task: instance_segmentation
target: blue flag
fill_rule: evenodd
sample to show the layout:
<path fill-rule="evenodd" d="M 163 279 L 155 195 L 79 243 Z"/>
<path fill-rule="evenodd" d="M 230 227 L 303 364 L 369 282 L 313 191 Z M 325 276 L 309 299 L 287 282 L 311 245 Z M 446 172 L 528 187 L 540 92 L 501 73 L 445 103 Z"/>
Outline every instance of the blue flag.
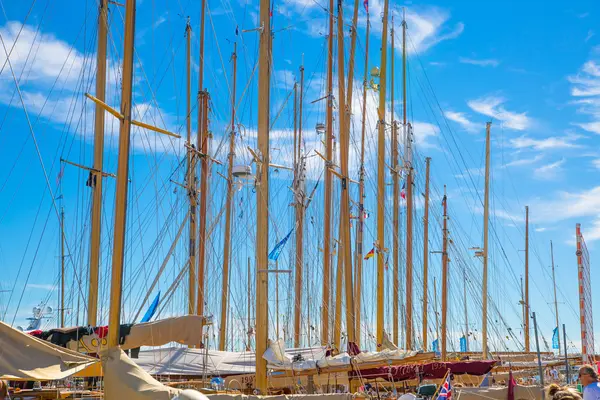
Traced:
<path fill-rule="evenodd" d="M 140 322 L 142 323 L 149 322 L 154 315 L 157 309 L 158 304 L 160 300 L 160 290 L 157 295 L 151 304 L 149 308 Z"/>
<path fill-rule="evenodd" d="M 280 255 L 282 251 L 284 246 L 291 235 L 293 231 L 293 228 L 273 249 L 268 255 L 268 259 L 272 261 L 277 261 L 277 260 Z"/>
<path fill-rule="evenodd" d="M 559 342 L 558 331 L 558 327 L 556 327 L 553 331 L 552 344 L 552 348 L 555 349 L 559 349 Z"/>
<path fill-rule="evenodd" d="M 439 345 L 439 341 L 440 340 L 436 339 L 432 342 L 432 348 L 434 353 L 438 353 L 440 352 Z"/>
<path fill-rule="evenodd" d="M 484 378 L 481 383 L 479 387 L 490 387 L 490 373 L 488 372 L 484 377 Z"/>
<path fill-rule="evenodd" d="M 462 336 L 460 339 L 460 352 L 466 352 L 467 350 L 467 341 L 465 336 Z"/>

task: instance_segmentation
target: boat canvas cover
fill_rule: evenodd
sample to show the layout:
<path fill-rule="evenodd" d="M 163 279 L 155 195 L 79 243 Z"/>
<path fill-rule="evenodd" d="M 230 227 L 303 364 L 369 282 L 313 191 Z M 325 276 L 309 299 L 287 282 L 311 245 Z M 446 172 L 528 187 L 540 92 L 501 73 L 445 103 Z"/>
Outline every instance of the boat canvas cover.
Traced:
<path fill-rule="evenodd" d="M 39 381 L 63 379 L 72 375 L 90 365 L 96 363 L 97 359 L 57 346 L 51 343 L 34 337 L 11 327 L 0 321 L 0 379 L 13 380 L 30 380 Z"/>
<path fill-rule="evenodd" d="M 500 400 L 504 400 L 508 398 L 508 386 L 503 387 L 481 388 L 472 388 L 468 387 L 454 388 L 456 394 L 452 396 L 458 398 L 461 400 L 479 400 L 483 399 L 490 400 L 495 399 Z M 528 386 L 514 385 L 514 400 L 543 400 L 542 391 L 539 387 L 533 386 Z"/>
<path fill-rule="evenodd" d="M 420 377 L 424 379 L 440 379 L 444 377 L 448 371 L 456 375 L 463 375 L 465 374 L 477 376 L 487 375 L 498 361 L 491 360 L 489 361 L 468 361 L 446 362 L 436 362 L 425 364 L 412 364 L 378 368 L 364 369 L 359 372 L 353 371 L 349 374 L 352 376 L 360 376 L 367 379 L 383 378 L 387 380 L 396 382 L 406 380 L 416 379 Z"/>
<path fill-rule="evenodd" d="M 189 346 L 202 346 L 202 328 L 205 318 L 197 315 L 186 315 L 184 316 L 174 317 L 156 321 L 137 324 L 133 325 L 129 335 L 125 337 L 125 342 L 121 347 L 123 350 L 137 348 L 143 346 L 162 346 L 171 342 L 182 344 Z"/>

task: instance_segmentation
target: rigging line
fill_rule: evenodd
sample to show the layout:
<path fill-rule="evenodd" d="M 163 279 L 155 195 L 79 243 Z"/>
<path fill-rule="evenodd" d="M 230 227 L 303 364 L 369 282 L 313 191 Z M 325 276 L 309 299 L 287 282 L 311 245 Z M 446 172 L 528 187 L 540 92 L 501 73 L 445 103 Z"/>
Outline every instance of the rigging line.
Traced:
<path fill-rule="evenodd" d="M 37 0 L 33 0 L 33 1 L 21 25 L 21 26 L 9 53 L 4 63 L 0 69 L 0 75 L 1 75 L 9 61 L 9 58 L 16 45 L 24 27 L 30 15 Z M 9 22 L 3 3 L 4 2 L 0 2 L 0 8 L 1 8 L 6 21 Z M 45 13 L 46 8 L 44 12 Z"/>
<path fill-rule="evenodd" d="M 7 57 L 7 61 L 23 108 L 29 129 L 36 151 L 37 157 L 43 172 L 47 188 L 50 194 L 53 208 L 58 219 L 60 220 L 60 212 L 57 206 L 55 198 L 45 166 L 38 143 L 27 109 L 21 90 L 8 55 L 4 40 L 1 31 L 0 34 L 0 39 L 4 52 Z M 70 252 L 68 242 L 66 239 L 67 250 Z M 3 9 L 3 1 L 0 0 L 0 5 Z M 81 282 L 79 282 L 79 289 L 81 293 Z M 75 269 L 74 264 L 73 267 Z"/>

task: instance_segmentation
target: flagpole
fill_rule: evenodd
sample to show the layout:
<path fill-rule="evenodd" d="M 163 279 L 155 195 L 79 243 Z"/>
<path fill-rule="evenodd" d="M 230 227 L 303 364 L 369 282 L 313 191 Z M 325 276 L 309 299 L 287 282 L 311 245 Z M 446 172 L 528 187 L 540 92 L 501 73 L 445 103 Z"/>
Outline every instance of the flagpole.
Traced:
<path fill-rule="evenodd" d="M 432 397 L 430 398 L 432 399 L 436 399 L 443 384 L 440 384 L 436 390 L 436 391 Z M 442 382 L 446 382 L 445 381 L 448 376 L 450 372 L 450 369 L 448 368 L 443 378 L 442 377 Z"/>

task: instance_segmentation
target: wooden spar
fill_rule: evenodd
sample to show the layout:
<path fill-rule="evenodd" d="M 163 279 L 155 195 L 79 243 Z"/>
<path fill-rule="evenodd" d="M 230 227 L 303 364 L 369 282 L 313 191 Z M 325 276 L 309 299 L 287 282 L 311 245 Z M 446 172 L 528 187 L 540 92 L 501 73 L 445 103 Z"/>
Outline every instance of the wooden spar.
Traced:
<path fill-rule="evenodd" d="M 530 352 L 530 337 L 529 318 L 527 317 L 529 308 L 529 231 L 528 227 L 529 217 L 529 208 L 527 205 L 525 208 L 526 215 L 525 226 L 525 293 L 524 302 L 525 316 L 524 320 L 525 342 L 525 351 Z"/>
<path fill-rule="evenodd" d="M 393 240 L 393 267 L 392 314 L 393 324 L 392 322 L 393 342 L 399 344 L 399 253 L 399 216 L 400 206 L 399 202 L 400 194 L 398 160 L 398 131 L 395 119 L 394 102 L 394 80 L 395 70 L 394 65 L 395 55 L 394 53 L 395 49 L 394 18 L 392 14 L 391 41 L 391 83 L 390 87 L 391 107 L 392 139 L 391 137 L 392 158 L 393 203 L 393 230 L 392 234 Z"/>
<path fill-rule="evenodd" d="M 269 0 L 260 0 L 260 28 L 258 98 L 258 122 L 257 138 L 258 146 L 258 158 L 256 162 L 256 178 L 255 182 L 257 206 L 256 213 L 256 322 L 256 375 L 255 384 L 258 394 L 267 395 L 267 366 L 266 361 L 262 356 L 268 348 L 268 273 L 259 271 L 268 269 L 268 246 L 269 224 L 268 216 L 269 198 L 269 131 L 271 52 L 271 25 Z"/>
<path fill-rule="evenodd" d="M 406 349 L 409 350 L 413 348 L 413 307 L 412 303 L 413 297 L 413 267 L 412 246 L 413 224 L 413 200 L 412 155 L 412 149 L 411 145 L 412 139 L 412 130 L 407 121 L 407 77 L 406 34 L 407 25 L 405 17 L 402 24 L 403 32 L 402 54 L 403 52 L 403 124 L 406 137 L 405 155 L 406 181 L 405 186 L 406 190 L 406 319 L 405 323 L 406 341 Z"/>
<path fill-rule="evenodd" d="M 65 305 L 64 303 L 65 297 L 64 293 L 65 289 L 65 255 L 64 251 L 65 245 L 64 220 L 64 210 L 61 206 L 60 233 L 60 250 L 61 270 L 60 277 L 61 281 L 60 298 L 60 327 L 63 328 L 64 326 L 64 317 Z"/>
<path fill-rule="evenodd" d="M 360 347 L 361 329 L 362 285 L 363 244 L 364 216 L 365 180 L 365 171 L 364 167 L 365 149 L 366 119 L 366 109 L 368 81 L 368 65 L 369 37 L 370 25 L 368 11 L 367 13 L 367 20 L 365 44 L 365 62 L 363 84 L 361 145 L 360 156 L 359 187 L 359 213 L 358 226 L 356 232 L 356 251 L 355 284 L 355 318 L 356 326 L 355 330 L 356 334 L 355 343 Z"/>
<path fill-rule="evenodd" d="M 429 252 L 428 248 L 429 212 L 429 201 L 430 189 L 429 185 L 430 177 L 430 164 L 431 158 L 427 156 L 425 160 L 426 164 L 426 180 L 425 191 L 424 214 L 424 240 L 423 247 L 424 245 L 423 262 L 423 300 L 422 323 L 423 324 L 422 333 L 423 349 L 427 352 L 428 344 L 428 270 Z"/>
<path fill-rule="evenodd" d="M 378 128 L 378 181 L 377 202 L 378 206 L 377 213 L 377 311 L 376 341 L 377 345 L 377 350 L 380 350 L 383 341 L 384 327 L 384 272 L 385 228 L 385 138 L 386 76 L 387 54 L 387 40 L 388 20 L 389 0 L 385 0 L 384 5 L 382 36 L 380 82 L 379 87 Z"/>
<path fill-rule="evenodd" d="M 113 250 L 109 317 L 108 348 L 115 348 L 119 346 L 121 311 L 122 283 L 125 243 L 125 236 L 129 167 L 129 160 L 132 96 L 133 60 L 136 4 L 136 0 L 126 0 L 124 43 L 121 94 L 121 113 L 123 117 L 120 121 L 116 191 Z"/>
<path fill-rule="evenodd" d="M 201 168 L 200 175 L 200 186 L 198 206 L 199 220 L 199 225 L 197 267 L 197 298 L 196 311 L 197 315 L 204 315 L 205 269 L 206 248 L 207 234 L 207 203 L 209 187 L 208 181 L 210 166 L 208 157 L 200 157 L 200 164 Z M 206 0 L 201 0 L 201 7 L 199 41 L 199 56 L 198 95 L 198 110 L 197 133 L 197 140 L 196 149 L 205 154 L 209 154 L 209 150 L 208 113 L 209 95 L 203 85 L 205 44 L 204 40 L 205 26 Z"/>
<path fill-rule="evenodd" d="M 188 148 L 187 155 L 187 170 L 186 175 L 187 179 L 186 183 L 189 203 L 189 273 L 188 308 L 187 313 L 191 315 L 195 313 L 196 303 L 197 282 L 196 273 L 196 242 L 197 230 L 196 226 L 197 222 L 196 183 L 196 171 L 195 164 L 196 156 L 191 147 L 191 47 L 191 26 L 188 18 L 185 31 L 186 39 L 186 84 L 187 94 L 186 98 L 187 102 L 186 106 L 186 127 Z"/>
<path fill-rule="evenodd" d="M 340 241 L 338 241 L 337 246 L 338 250 L 337 255 L 337 266 L 335 278 L 335 296 L 334 300 L 335 304 L 334 313 L 334 322 L 333 326 L 334 330 L 333 341 L 333 345 L 335 349 L 339 349 L 341 342 L 341 329 L 342 321 L 341 314 L 342 296 L 343 274 L 343 261 L 341 245 Z M 339 226 L 339 236 L 342 237 L 342 226 Z"/>
<path fill-rule="evenodd" d="M 483 271 L 482 294 L 482 350 L 483 358 L 487 360 L 488 354 L 487 331 L 487 311 L 488 289 L 488 235 L 489 213 L 489 185 L 490 163 L 490 136 L 491 122 L 486 122 L 486 146 L 485 155 L 486 159 L 485 164 L 485 181 L 484 204 L 484 222 L 483 233 L 484 237 L 483 254 Z"/>
<path fill-rule="evenodd" d="M 321 343 L 324 347 L 330 343 L 329 326 L 330 293 L 331 267 L 331 220 L 332 198 L 332 174 L 328 164 L 332 161 L 333 123 L 333 14 L 334 0 L 329 0 L 329 23 L 327 67 L 327 98 L 326 121 L 326 132 L 325 145 L 326 159 L 324 167 L 324 190 L 325 194 L 324 199 L 324 227 L 323 262 L 323 285 L 321 311 Z"/>
<path fill-rule="evenodd" d="M 439 330 L 440 332 L 439 319 L 438 305 L 437 294 L 437 283 L 435 275 L 434 278 L 434 306 L 436 322 L 436 333 L 435 337 L 439 340 Z"/>
<path fill-rule="evenodd" d="M 97 326 L 97 315 L 99 280 L 99 272 L 101 241 L 101 235 L 102 195 L 104 139 L 105 111 L 100 105 L 96 103 L 95 108 L 94 133 L 94 150 L 93 173 L 91 170 L 92 203 L 90 257 L 88 308 L 87 323 L 91 326 Z M 105 102 L 106 80 L 107 48 L 108 14 L 108 5 L 107 0 L 99 0 L 98 31 L 97 60 L 95 98 Z"/>
<path fill-rule="evenodd" d="M 447 212 L 447 206 L 446 185 L 444 185 L 443 210 L 443 238 L 442 261 L 442 311 L 441 334 L 441 360 L 446 362 L 447 356 L 447 306 L 448 302 L 447 295 L 448 273 L 448 238 L 447 219 L 448 221 Z"/>
<path fill-rule="evenodd" d="M 294 111 L 294 124 L 296 148 L 294 150 L 296 162 L 294 168 L 295 175 L 294 180 L 294 198 L 296 225 L 296 252 L 295 275 L 294 327 L 294 347 L 300 347 L 301 318 L 302 308 L 303 260 L 303 240 L 305 203 L 304 196 L 304 161 L 302 153 L 302 120 L 303 98 L 304 69 L 303 64 L 300 68 L 300 87 L 299 114 L 298 119 Z M 294 104 L 296 109 L 296 98 L 297 86 L 295 86 L 295 99 Z M 296 126 L 298 126 L 297 137 L 296 136 Z"/>
<path fill-rule="evenodd" d="M 234 50 L 231 58 L 233 65 L 233 82 L 231 98 L 230 145 L 228 159 L 228 167 L 226 201 L 226 214 L 224 240 L 223 259 L 223 272 L 222 291 L 221 314 L 221 327 L 219 333 L 219 351 L 225 351 L 227 326 L 227 313 L 230 294 L 229 285 L 229 276 L 231 241 L 231 222 L 232 204 L 234 192 L 233 179 L 232 171 L 235 154 L 235 112 L 236 90 L 237 52 L 237 42 L 234 42 Z"/>
<path fill-rule="evenodd" d="M 469 347 L 469 327 L 468 316 L 467 293 L 467 276 L 466 265 L 463 265 L 463 301 L 464 309 L 465 329 L 464 333 L 466 348 L 467 353 L 470 351 Z"/>
<path fill-rule="evenodd" d="M 340 223 L 340 243 L 338 257 L 342 259 L 345 294 L 346 333 L 348 342 L 354 342 L 355 338 L 354 330 L 355 326 L 354 319 L 354 303 L 352 275 L 352 252 L 351 247 L 350 224 L 349 169 L 348 163 L 350 142 L 349 118 L 350 120 L 349 103 L 346 103 L 345 92 L 344 55 L 344 34 L 342 2 L 338 2 L 337 34 L 338 42 L 338 83 L 339 97 L 338 101 L 339 109 L 340 147 L 341 192 Z M 336 300 L 341 299 L 341 286 L 337 286 L 340 290 L 336 295 Z M 348 86 L 352 86 L 352 82 L 348 81 Z M 339 348 L 339 342 L 335 346 Z M 349 64 L 353 66 L 354 61 Z"/>
<path fill-rule="evenodd" d="M 559 320 L 558 307 L 556 287 L 555 271 L 555 267 L 553 253 L 553 244 L 551 240 L 550 243 L 551 255 L 553 286 L 554 296 L 555 316 L 556 322 L 558 349 L 559 357 L 561 352 L 560 347 L 560 339 Z"/>
<path fill-rule="evenodd" d="M 248 257 L 247 262 L 247 338 L 246 351 L 251 351 L 251 340 L 252 336 L 251 319 L 251 290 L 252 286 L 251 269 L 250 257 Z"/>

